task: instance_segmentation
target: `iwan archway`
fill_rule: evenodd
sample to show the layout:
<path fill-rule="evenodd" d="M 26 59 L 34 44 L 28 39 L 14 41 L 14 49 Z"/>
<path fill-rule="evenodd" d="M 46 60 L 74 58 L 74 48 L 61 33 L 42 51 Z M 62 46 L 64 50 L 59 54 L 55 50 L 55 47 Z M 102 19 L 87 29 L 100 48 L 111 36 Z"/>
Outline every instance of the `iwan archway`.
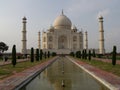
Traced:
<path fill-rule="evenodd" d="M 59 35 L 58 42 L 58 49 L 67 49 L 68 48 L 67 41 L 67 37 L 65 35 L 61 35 L 60 37 Z"/>

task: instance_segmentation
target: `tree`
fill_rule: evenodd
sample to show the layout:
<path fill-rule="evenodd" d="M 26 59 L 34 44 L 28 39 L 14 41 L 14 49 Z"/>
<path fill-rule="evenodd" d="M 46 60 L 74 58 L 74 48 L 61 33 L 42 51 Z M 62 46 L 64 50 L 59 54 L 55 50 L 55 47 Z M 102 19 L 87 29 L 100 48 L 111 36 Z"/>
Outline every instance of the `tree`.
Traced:
<path fill-rule="evenodd" d="M 45 51 L 44 56 L 46 60 L 47 56 L 46 52 Z"/>
<path fill-rule="evenodd" d="M 86 58 L 85 57 L 85 54 L 83 49 L 82 54 L 82 59 Z"/>
<path fill-rule="evenodd" d="M 78 58 L 82 57 L 81 56 L 81 51 L 78 51 Z"/>
<path fill-rule="evenodd" d="M 39 61 L 39 49 L 36 49 L 36 61 Z"/>
<path fill-rule="evenodd" d="M 81 51 L 80 50 L 79 56 L 80 54 L 80 60 L 82 57 Z"/>
<path fill-rule="evenodd" d="M 85 48 L 84 53 L 84 59 L 87 59 L 87 50 Z"/>
<path fill-rule="evenodd" d="M 48 50 L 48 59 L 50 56 L 50 52 Z"/>
<path fill-rule="evenodd" d="M 0 42 L 0 53 L 4 53 L 2 52 L 7 51 L 9 47 L 3 42 Z"/>
<path fill-rule="evenodd" d="M 112 65 L 116 65 L 116 46 L 113 46 L 113 50 L 112 57 Z"/>
<path fill-rule="evenodd" d="M 91 59 L 91 50 L 89 50 L 88 58 L 90 62 Z"/>
<path fill-rule="evenodd" d="M 34 48 L 32 46 L 31 51 L 31 62 L 34 62 Z"/>
<path fill-rule="evenodd" d="M 52 55 L 53 57 L 57 55 L 56 52 L 52 52 Z"/>
<path fill-rule="evenodd" d="M 79 51 L 78 51 L 75 53 L 77 58 L 79 57 Z"/>
<path fill-rule="evenodd" d="M 95 49 L 93 49 L 93 57 L 96 57 Z"/>
<path fill-rule="evenodd" d="M 74 52 L 70 52 L 70 56 L 73 56 L 74 58 Z"/>
<path fill-rule="evenodd" d="M 40 49 L 40 60 L 42 60 L 42 58 L 43 54 L 42 49 Z"/>
<path fill-rule="evenodd" d="M 12 52 L 12 62 L 14 68 L 16 64 L 16 45 L 13 45 Z"/>

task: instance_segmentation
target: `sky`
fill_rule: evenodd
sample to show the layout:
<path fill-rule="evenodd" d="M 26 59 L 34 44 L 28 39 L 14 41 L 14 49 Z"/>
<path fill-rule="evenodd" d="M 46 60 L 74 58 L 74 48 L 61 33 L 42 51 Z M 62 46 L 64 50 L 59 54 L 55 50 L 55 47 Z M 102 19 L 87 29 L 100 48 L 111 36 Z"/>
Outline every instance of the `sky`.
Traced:
<path fill-rule="evenodd" d="M 21 52 L 22 44 L 21 40 L 22 38 L 22 18 L 25 16 L 27 19 L 27 48 L 29 49 L 32 47 L 37 48 L 38 44 L 37 45 L 38 37 L 38 31 L 42 32 L 43 30 L 47 30 L 53 23 L 56 17 L 60 15 L 63 8 L 63 10 L 65 15 L 71 20 L 72 24 L 76 26 L 80 31 L 82 27 L 83 33 L 86 31 L 88 32 L 88 47 L 91 48 L 96 48 L 96 50 L 99 46 L 99 27 L 98 18 L 101 14 L 104 18 L 104 28 L 105 46 L 106 52 L 111 52 L 114 45 L 118 46 L 117 47 L 117 52 L 120 52 L 120 5 L 120 0 L 0 0 L 0 42 L 5 42 L 9 47 L 8 53 L 9 52 L 11 52 L 13 46 L 15 43 L 17 50 L 17 52 Z"/>

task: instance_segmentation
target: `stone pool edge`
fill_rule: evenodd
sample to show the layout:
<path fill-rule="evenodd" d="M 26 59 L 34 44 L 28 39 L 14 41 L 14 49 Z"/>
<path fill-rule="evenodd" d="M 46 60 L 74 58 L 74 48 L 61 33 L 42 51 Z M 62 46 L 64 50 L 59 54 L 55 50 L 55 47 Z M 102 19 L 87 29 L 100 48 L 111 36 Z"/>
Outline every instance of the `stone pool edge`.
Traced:
<path fill-rule="evenodd" d="M 99 75 L 96 75 L 96 73 L 99 74 L 99 72 L 96 72 L 96 71 L 92 71 L 87 68 L 90 66 L 90 67 L 95 68 L 90 65 L 87 65 L 88 64 L 84 65 L 82 64 L 82 65 L 77 62 L 76 59 L 70 58 L 70 57 L 66 56 L 72 62 L 89 74 L 104 85 L 105 85 L 107 88 L 111 90 L 120 90 L 120 85 L 117 85 L 117 86 L 113 85 L 106 80 L 105 80 L 105 78 L 101 78 L 101 77 L 99 77 Z M 119 86 L 117 87 L 117 86 Z M 86 65 L 87 65 L 87 66 Z M 104 73 L 104 72 L 103 72 Z M 104 76 L 103 76 L 104 77 Z"/>
<path fill-rule="evenodd" d="M 40 73 L 46 68 L 58 59 L 58 56 L 57 56 L 53 58 L 48 61 L 47 61 L 35 66 L 25 70 L 21 72 L 16 74 L 9 77 L 4 80 L 0 81 L 0 90 L 18 90 L 23 86 L 28 83 Z"/>

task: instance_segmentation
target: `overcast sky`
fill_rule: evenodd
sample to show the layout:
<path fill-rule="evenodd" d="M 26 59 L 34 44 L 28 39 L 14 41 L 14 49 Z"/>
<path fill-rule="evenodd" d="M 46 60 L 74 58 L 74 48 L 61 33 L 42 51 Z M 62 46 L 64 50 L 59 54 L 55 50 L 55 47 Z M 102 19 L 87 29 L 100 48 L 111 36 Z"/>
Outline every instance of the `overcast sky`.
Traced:
<path fill-rule="evenodd" d="M 37 48 L 38 32 L 39 31 L 45 30 L 49 28 L 53 23 L 56 17 L 60 15 L 63 8 L 65 15 L 71 20 L 72 24 L 76 26 L 80 30 L 82 27 L 83 31 L 83 32 L 88 31 L 88 34 L 89 48 L 97 48 L 100 46 L 98 45 L 99 35 L 98 16 L 101 15 L 104 17 L 104 26 L 105 44 L 105 48 L 107 52 L 111 52 L 112 50 L 113 45 L 117 45 L 117 51 L 120 52 L 120 0 L 0 0 L 0 41 L 2 41 L 6 43 L 9 47 L 9 52 L 11 52 L 11 47 L 15 44 L 17 48 L 17 52 L 21 52 L 21 48 L 22 44 L 21 42 L 22 36 L 21 30 L 22 32 L 22 19 L 25 15 L 27 19 L 27 48 L 31 48 L 32 47 Z"/>

